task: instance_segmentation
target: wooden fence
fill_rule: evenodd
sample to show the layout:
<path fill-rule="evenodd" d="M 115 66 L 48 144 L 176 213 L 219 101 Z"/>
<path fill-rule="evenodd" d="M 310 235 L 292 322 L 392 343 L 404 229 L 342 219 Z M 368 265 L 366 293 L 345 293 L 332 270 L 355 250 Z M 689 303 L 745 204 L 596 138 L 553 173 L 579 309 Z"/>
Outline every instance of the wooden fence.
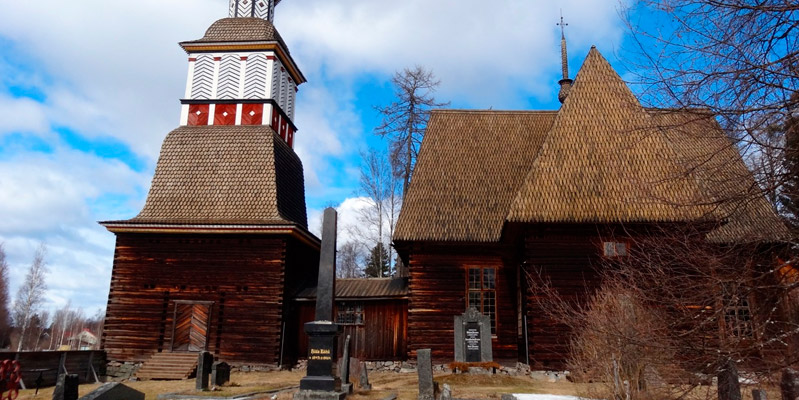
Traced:
<path fill-rule="evenodd" d="M 24 388 L 37 388 L 37 380 L 39 387 L 55 386 L 59 371 L 71 374 L 77 374 L 81 383 L 93 383 L 98 381 L 105 368 L 106 355 L 104 351 L 93 350 L 95 351 L 48 351 L 26 352 L 0 352 L 0 360 L 16 360 L 20 363 Z"/>

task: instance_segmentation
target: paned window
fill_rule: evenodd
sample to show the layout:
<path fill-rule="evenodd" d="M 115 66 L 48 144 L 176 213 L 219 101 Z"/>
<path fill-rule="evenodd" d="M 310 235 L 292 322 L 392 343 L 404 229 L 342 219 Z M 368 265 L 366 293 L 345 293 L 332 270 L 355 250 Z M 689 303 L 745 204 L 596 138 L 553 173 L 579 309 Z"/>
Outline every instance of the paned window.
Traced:
<path fill-rule="evenodd" d="M 603 244 L 603 255 L 606 257 L 624 257 L 628 255 L 628 244 L 625 242 L 620 242 L 605 241 Z"/>
<path fill-rule="evenodd" d="M 725 316 L 724 314 L 726 328 L 728 335 L 740 338 L 749 338 L 753 336 L 753 330 L 749 302 L 745 296 L 740 296 L 736 294 L 730 294 L 725 292 Z"/>
<path fill-rule="evenodd" d="M 336 320 L 336 323 L 347 325 L 363 325 L 363 302 L 338 302 L 338 308 Z"/>
<path fill-rule="evenodd" d="M 467 299 L 467 307 L 473 307 L 485 315 L 489 316 L 491 323 L 491 330 L 492 334 L 496 334 L 496 268 L 492 267 L 469 267 L 467 279 L 468 294 Z"/>

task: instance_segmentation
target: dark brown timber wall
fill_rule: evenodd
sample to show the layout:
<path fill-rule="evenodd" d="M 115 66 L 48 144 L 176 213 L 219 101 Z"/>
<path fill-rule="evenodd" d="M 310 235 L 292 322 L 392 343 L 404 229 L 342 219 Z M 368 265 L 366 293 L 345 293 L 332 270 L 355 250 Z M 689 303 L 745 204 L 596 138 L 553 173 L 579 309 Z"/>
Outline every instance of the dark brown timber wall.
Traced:
<path fill-rule="evenodd" d="M 461 314 L 466 310 L 467 272 L 468 267 L 496 267 L 497 325 L 496 335 L 492 338 L 493 357 L 496 362 L 515 363 L 518 359 L 519 338 L 517 312 L 517 264 L 503 247 L 477 244 L 461 246 L 415 243 L 408 250 L 409 271 L 410 275 L 409 283 L 408 342 L 410 358 L 415 358 L 415 350 L 430 348 L 435 362 L 446 363 L 454 361 L 454 316 Z"/>
<path fill-rule="evenodd" d="M 293 238 L 281 235 L 132 234 L 119 233 L 117 240 L 103 340 L 109 361 L 144 361 L 154 352 L 171 351 L 175 322 L 177 303 L 210 302 L 207 322 L 193 320 L 196 329 L 206 329 L 205 347 L 221 360 L 242 364 L 277 364 L 281 358 L 285 296 L 288 286 L 298 285 L 298 276 L 313 275 L 319 264 L 302 265 L 306 258 L 318 257 L 318 248 L 300 243 Z M 308 270 L 306 274 L 294 271 Z M 295 255 L 287 252 L 306 254 Z"/>
<path fill-rule="evenodd" d="M 71 374 L 77 374 L 81 383 L 95 383 L 97 378 L 104 375 L 106 359 L 104 351 L 39 351 L 37 352 L 0 352 L 0 360 L 15 360 L 19 362 L 22 375 L 22 381 L 28 389 L 36 388 L 36 380 L 41 376 L 41 387 L 54 386 L 58 377 L 61 361 L 63 357 L 65 370 Z"/>
<path fill-rule="evenodd" d="M 528 230 L 525 240 L 525 270 L 535 276 L 539 274 L 550 282 L 563 299 L 571 301 L 585 301 L 587 297 L 599 284 L 597 270 L 602 263 L 602 241 L 599 230 L 606 231 L 603 227 L 580 225 L 570 226 L 551 226 L 533 227 Z M 547 317 L 534 297 L 540 294 L 529 290 L 526 305 L 527 328 L 530 364 L 535 367 L 550 369 L 563 369 L 568 353 L 568 345 L 572 335 L 566 326 Z"/>
<path fill-rule="evenodd" d="M 342 332 L 339 338 L 339 356 L 341 356 L 346 335 L 351 335 L 351 355 L 362 360 L 373 361 L 394 361 L 405 360 L 407 355 L 407 329 L 408 303 L 406 299 L 370 299 L 366 300 L 344 299 L 345 302 L 361 303 L 363 307 L 363 324 L 342 324 Z M 307 358 L 308 348 L 308 338 L 303 329 L 303 323 L 314 320 L 315 302 L 311 301 L 298 301 L 299 318 L 299 354 L 301 358 Z"/>

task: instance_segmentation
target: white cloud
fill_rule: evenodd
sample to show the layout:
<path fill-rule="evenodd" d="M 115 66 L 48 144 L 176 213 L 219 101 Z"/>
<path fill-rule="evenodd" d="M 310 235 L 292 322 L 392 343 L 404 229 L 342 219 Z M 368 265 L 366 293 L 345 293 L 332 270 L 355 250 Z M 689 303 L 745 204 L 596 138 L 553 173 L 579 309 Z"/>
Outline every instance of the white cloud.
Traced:
<path fill-rule="evenodd" d="M 42 104 L 33 100 L 25 98 L 14 98 L 0 94 L 0 137 L 4 134 L 22 131 L 38 134 L 43 134 L 49 131 L 49 124 L 45 109 Z"/>

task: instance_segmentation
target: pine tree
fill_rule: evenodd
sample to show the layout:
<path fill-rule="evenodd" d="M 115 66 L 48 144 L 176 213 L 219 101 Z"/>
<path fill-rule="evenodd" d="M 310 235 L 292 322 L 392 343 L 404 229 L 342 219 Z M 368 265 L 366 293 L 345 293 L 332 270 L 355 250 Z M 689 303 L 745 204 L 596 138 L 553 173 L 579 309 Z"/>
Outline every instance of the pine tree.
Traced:
<path fill-rule="evenodd" d="M 372 248 L 364 271 L 367 277 L 386 277 L 390 275 L 389 256 L 387 249 L 382 242 L 378 242 L 376 246 Z"/>

